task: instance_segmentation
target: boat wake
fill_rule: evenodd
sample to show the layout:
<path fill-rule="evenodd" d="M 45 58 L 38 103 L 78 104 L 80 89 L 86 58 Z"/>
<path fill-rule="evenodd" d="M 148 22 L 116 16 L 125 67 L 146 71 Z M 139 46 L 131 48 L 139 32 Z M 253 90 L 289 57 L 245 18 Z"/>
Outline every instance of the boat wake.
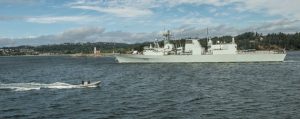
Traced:
<path fill-rule="evenodd" d="M 287 61 L 283 61 L 288 63 L 293 62 L 291 63 L 296 62 L 300 62 L 300 61 L 296 60 L 285 60 Z"/>
<path fill-rule="evenodd" d="M 0 90 L 7 90 L 20 91 L 37 90 L 44 89 L 42 88 L 49 89 L 66 89 L 79 88 L 83 88 L 82 86 L 78 85 L 74 85 L 66 83 L 58 82 L 53 83 L 49 84 L 37 83 L 31 82 L 33 83 L 14 83 L 6 84 L 0 83 Z"/>

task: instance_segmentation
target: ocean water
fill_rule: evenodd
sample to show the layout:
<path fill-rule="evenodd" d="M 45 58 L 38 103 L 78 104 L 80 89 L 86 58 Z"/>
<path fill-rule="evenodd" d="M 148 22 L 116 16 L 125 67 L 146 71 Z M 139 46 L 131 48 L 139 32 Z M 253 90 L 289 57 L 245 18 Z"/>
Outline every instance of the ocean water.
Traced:
<path fill-rule="evenodd" d="M 249 119 L 300 119 L 300 52 L 289 52 L 285 62 L 241 63 L 177 63 L 155 64 L 119 64 L 115 62 L 114 58 L 108 57 L 15 57 L 0 57 L 0 119 L 37 118 L 58 118 L 67 119 L 82 118 L 117 119 L 121 118 L 128 119 L 147 119 L 151 118 L 155 119 L 178 118 L 191 119 L 228 118 L 233 119 L 238 118 Z M 77 85 L 83 80 L 97 81 L 102 80 L 101 86 L 96 88 L 83 88 Z"/>

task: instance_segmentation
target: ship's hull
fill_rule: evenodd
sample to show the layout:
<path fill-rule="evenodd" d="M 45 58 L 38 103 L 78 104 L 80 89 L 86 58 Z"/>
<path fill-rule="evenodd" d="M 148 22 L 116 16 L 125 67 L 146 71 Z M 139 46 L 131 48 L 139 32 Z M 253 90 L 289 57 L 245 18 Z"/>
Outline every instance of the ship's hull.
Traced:
<path fill-rule="evenodd" d="M 166 55 L 162 56 L 148 55 L 136 55 L 124 54 L 116 55 L 116 58 L 119 63 L 157 63 L 155 62 L 162 63 L 182 62 L 279 62 L 284 61 L 286 54 L 260 54 L 250 53 L 248 54 L 232 54 L 212 55 Z"/>

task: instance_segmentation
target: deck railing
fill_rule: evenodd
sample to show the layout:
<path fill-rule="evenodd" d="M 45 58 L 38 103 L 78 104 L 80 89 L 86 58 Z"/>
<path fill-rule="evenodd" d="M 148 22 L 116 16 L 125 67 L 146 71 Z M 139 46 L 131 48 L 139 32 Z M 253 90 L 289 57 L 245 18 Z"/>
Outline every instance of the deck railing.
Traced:
<path fill-rule="evenodd" d="M 276 50 L 262 51 L 257 51 L 255 50 L 251 51 L 245 50 L 247 51 L 238 51 L 238 54 L 284 54 L 287 52 L 284 50 Z"/>

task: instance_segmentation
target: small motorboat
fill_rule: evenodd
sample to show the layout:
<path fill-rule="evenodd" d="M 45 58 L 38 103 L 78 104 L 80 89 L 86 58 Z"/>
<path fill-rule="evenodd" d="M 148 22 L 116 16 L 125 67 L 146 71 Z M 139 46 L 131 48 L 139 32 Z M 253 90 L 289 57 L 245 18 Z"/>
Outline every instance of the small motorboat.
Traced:
<path fill-rule="evenodd" d="M 82 81 L 82 84 L 79 86 L 86 87 L 99 87 L 101 82 L 101 81 L 92 82 L 92 83 L 89 81 Z"/>

